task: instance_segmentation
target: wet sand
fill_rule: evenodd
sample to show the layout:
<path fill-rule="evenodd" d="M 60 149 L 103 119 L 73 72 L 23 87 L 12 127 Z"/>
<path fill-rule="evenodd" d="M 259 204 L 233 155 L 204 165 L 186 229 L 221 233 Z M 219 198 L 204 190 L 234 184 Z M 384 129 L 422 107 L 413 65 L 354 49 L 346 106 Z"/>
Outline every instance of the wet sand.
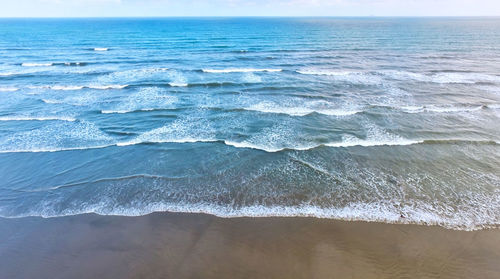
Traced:
<path fill-rule="evenodd" d="M 312 218 L 239 218 L 225 219 L 202 214 L 156 213 L 140 217 L 99 216 L 94 214 L 46 219 L 38 218 L 0 219 L 0 278 L 500 278 L 500 230 L 496 229 L 469 232 L 448 230 L 438 227 L 338 221 Z"/>

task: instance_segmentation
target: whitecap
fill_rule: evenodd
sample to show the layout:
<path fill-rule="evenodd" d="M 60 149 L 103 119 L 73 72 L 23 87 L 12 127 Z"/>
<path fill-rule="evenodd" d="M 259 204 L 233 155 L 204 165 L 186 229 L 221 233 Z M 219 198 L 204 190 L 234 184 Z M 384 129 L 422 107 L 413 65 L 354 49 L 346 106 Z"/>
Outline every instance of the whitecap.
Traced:
<path fill-rule="evenodd" d="M 60 104 L 64 103 L 63 101 L 51 99 L 41 99 L 44 103 L 51 104 Z"/>
<path fill-rule="evenodd" d="M 393 140 L 386 139 L 376 140 L 365 140 L 354 138 L 347 138 L 341 142 L 333 142 L 324 144 L 325 146 L 334 147 L 348 147 L 361 146 L 365 147 L 378 146 L 402 146 L 422 143 L 425 141 L 419 140 L 409 140 L 405 139 Z"/>
<path fill-rule="evenodd" d="M 281 146 L 281 147 L 271 144 L 260 144 L 254 143 L 247 141 L 238 142 L 234 141 L 226 140 L 225 139 L 224 144 L 232 146 L 238 148 L 247 148 L 261 150 L 266 152 L 273 153 L 283 151 L 288 149 L 291 150 L 299 150 L 297 151 L 309 150 L 320 146 L 320 144 L 302 145 L 303 146 L 297 145 L 292 146 L 294 147 Z"/>
<path fill-rule="evenodd" d="M 361 72 L 344 71 L 324 70 L 297 70 L 296 72 L 300 74 L 307 75 L 316 75 L 335 76 L 342 76 L 357 75 L 364 74 Z"/>
<path fill-rule="evenodd" d="M 28 131 L 17 132 L 9 135 L 4 133 L 0 139 L 0 152 L 6 153 L 9 152 L 52 152 L 66 150 L 86 149 L 104 146 L 108 146 L 113 143 L 113 138 L 104 133 L 96 126 L 92 123 L 84 121 L 53 121 L 42 127 Z"/>
<path fill-rule="evenodd" d="M 164 73 L 170 70 L 167 68 L 142 68 L 140 69 L 133 69 L 121 71 L 117 71 L 98 77 L 97 82 L 104 84 L 114 83 L 119 81 L 125 83 L 132 83 L 141 81 L 148 78 L 155 79 L 159 79 L 164 78 Z"/>
<path fill-rule="evenodd" d="M 26 67 L 44 67 L 51 66 L 54 64 L 52 63 L 22 63 L 21 66 Z"/>
<path fill-rule="evenodd" d="M 84 88 L 84 86 L 70 86 L 72 85 L 66 86 L 56 85 L 54 86 L 49 86 L 46 88 L 50 88 L 52 90 L 62 90 L 67 91 L 80 90 Z"/>
<path fill-rule="evenodd" d="M 169 83 L 170 86 L 175 87 L 186 87 L 190 84 L 186 83 L 180 83 L 173 82 Z"/>
<path fill-rule="evenodd" d="M 44 117 L 38 117 L 20 116 L 14 116 L 10 117 L 0 117 L 0 121 L 66 121 L 73 122 L 77 120 L 75 118 L 67 117 L 54 117 L 50 116 Z"/>
<path fill-rule="evenodd" d="M 94 48 L 94 51 L 108 51 L 108 48 Z"/>
<path fill-rule="evenodd" d="M 383 82 L 381 77 L 372 73 L 366 72 L 343 71 L 327 70 L 311 70 L 301 70 L 295 71 L 300 74 L 307 75 L 327 76 L 333 79 L 338 81 L 359 84 L 365 84 L 372 85 L 380 84 Z"/>
<path fill-rule="evenodd" d="M 315 112 L 316 113 L 332 116 L 347 116 L 356 114 L 361 111 L 352 109 L 350 110 L 330 108 L 324 108 L 324 103 L 316 102 L 305 104 L 301 106 L 285 106 L 272 102 L 264 101 L 266 102 L 261 102 L 243 109 L 251 111 L 257 111 L 265 113 L 269 113 L 286 114 L 293 116 L 303 116 L 308 115 Z M 319 106 L 323 106 L 322 108 Z"/>
<path fill-rule="evenodd" d="M 482 109 L 483 109 L 484 106 L 480 105 L 474 106 L 458 106 L 448 105 L 450 106 L 442 105 L 429 105 L 425 106 L 404 106 L 399 109 L 403 110 L 404 112 L 411 113 L 431 112 L 438 113 L 447 113 L 468 112 L 478 111 Z"/>
<path fill-rule="evenodd" d="M 391 78 L 405 81 L 408 80 L 414 80 L 424 82 L 438 83 L 445 84 L 459 83 L 466 84 L 472 84 L 480 82 L 500 82 L 500 76 L 493 75 L 482 73 L 478 73 L 472 72 L 468 73 L 454 72 L 443 72 L 431 74 L 417 73 L 413 72 L 399 71 L 382 71 L 381 73 Z"/>
<path fill-rule="evenodd" d="M 111 89 L 122 89 L 127 87 L 130 85 L 89 85 L 88 88 L 93 89 L 98 89 L 102 90 Z"/>
<path fill-rule="evenodd" d="M 366 128 L 366 135 L 364 139 L 359 138 L 352 135 L 344 135 L 341 142 L 332 142 L 324 144 L 325 146 L 334 147 L 345 147 L 362 146 L 366 147 L 375 146 L 401 146 L 417 144 L 425 142 L 423 140 L 411 139 L 407 139 L 397 135 L 386 132 L 385 130 L 376 126 L 370 125 Z"/>
<path fill-rule="evenodd" d="M 14 92 L 20 89 L 13 87 L 0 87 L 0 92 Z"/>
<path fill-rule="evenodd" d="M 177 97 L 169 95 L 166 95 L 166 90 L 162 88 L 156 87 L 143 87 L 137 92 L 128 96 L 122 100 L 122 102 L 113 107 L 104 108 L 103 113 L 109 112 L 110 113 L 124 113 L 128 112 L 144 110 L 163 109 L 172 107 L 172 104 L 177 101 Z"/>
<path fill-rule="evenodd" d="M 104 114 L 122 114 L 134 112 L 148 111 L 152 111 L 156 109 L 152 108 L 142 108 L 144 109 L 120 110 L 101 110 L 101 113 Z"/>
<path fill-rule="evenodd" d="M 2 72 L 4 73 L 0 73 L 0 76 L 9 76 L 16 75 L 19 73 L 9 72 Z"/>
<path fill-rule="evenodd" d="M 123 146 L 144 143 L 183 143 L 206 142 L 216 142 L 215 132 L 211 127 L 210 123 L 202 118 L 188 118 L 186 119 L 179 119 L 167 125 L 152 130 L 142 134 L 132 140 L 118 143 L 117 146 Z"/>
<path fill-rule="evenodd" d="M 439 83 L 467 83 L 471 84 L 479 82 L 500 82 L 500 76 L 491 75 L 487 74 L 479 73 L 438 73 L 432 76 L 432 82 Z"/>
<path fill-rule="evenodd" d="M 202 69 L 203 72 L 210 73 L 241 73 L 260 72 L 280 72 L 283 70 L 281 69 L 265 69 L 245 68 L 230 68 L 228 69 Z"/>

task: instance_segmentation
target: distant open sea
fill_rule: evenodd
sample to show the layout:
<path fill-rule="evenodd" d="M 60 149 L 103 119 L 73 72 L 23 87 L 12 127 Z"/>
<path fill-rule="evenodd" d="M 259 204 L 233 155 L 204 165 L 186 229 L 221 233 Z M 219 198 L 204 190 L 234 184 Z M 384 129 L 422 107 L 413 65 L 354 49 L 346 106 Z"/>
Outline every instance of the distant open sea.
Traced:
<path fill-rule="evenodd" d="M 438 225 L 454 229 L 469 230 L 500 226 L 500 18 L 183 18 L 159 19 L 0 19 L 0 216 L 13 218 L 27 216 L 54 217 L 92 212 L 108 215 L 142 215 L 156 211 L 201 212 L 224 217 L 253 216 L 312 216 L 324 218 Z"/>

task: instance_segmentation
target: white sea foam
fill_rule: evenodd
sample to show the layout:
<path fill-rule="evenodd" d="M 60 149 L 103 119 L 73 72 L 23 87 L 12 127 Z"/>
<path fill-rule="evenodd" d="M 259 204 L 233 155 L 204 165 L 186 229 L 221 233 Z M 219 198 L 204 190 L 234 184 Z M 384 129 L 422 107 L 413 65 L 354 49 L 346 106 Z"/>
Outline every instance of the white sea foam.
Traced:
<path fill-rule="evenodd" d="M 286 114 L 293 116 L 303 116 L 308 115 L 315 112 L 321 114 L 333 116 L 344 116 L 353 115 L 360 112 L 360 110 L 349 110 L 329 108 L 320 108 L 322 107 L 315 108 L 316 103 L 304 104 L 301 106 L 283 106 L 273 102 L 262 102 L 245 108 L 245 110 L 256 111 L 267 113 L 271 113 Z"/>
<path fill-rule="evenodd" d="M 383 82 L 381 77 L 372 73 L 366 72 L 344 71 L 329 70 L 325 70 L 306 69 L 302 70 L 295 71 L 300 74 L 307 75 L 327 76 L 333 79 L 338 81 L 351 83 L 358 84 L 366 84 L 371 85 L 382 84 Z"/>
<path fill-rule="evenodd" d="M 53 152 L 65 150 L 69 150 L 86 149 L 113 145 L 113 138 L 103 132 L 93 124 L 85 121 L 72 121 L 69 118 L 64 121 L 54 121 L 42 127 L 28 131 L 23 131 L 12 134 L 5 134 L 0 137 L 0 152 L 4 153 L 17 152 Z M 40 118 L 46 120 L 51 117 Z"/>
<path fill-rule="evenodd" d="M 108 48 L 104 48 L 100 47 L 102 48 L 96 47 L 98 48 L 94 48 L 94 51 L 108 51 Z"/>
<path fill-rule="evenodd" d="M 135 83 L 143 81 L 146 79 L 149 80 L 164 79 L 166 75 L 170 70 L 167 68 L 141 68 L 139 69 L 133 69 L 113 72 L 109 74 L 98 77 L 97 82 L 104 84 L 120 82 L 127 83 Z"/>
<path fill-rule="evenodd" d="M 314 69 L 305 69 L 303 70 L 298 70 L 297 73 L 308 75 L 329 76 L 334 79 L 339 80 L 357 83 L 382 83 L 382 77 L 383 77 L 405 81 L 412 80 L 424 82 L 440 83 L 444 84 L 451 83 L 457 83 L 472 84 L 480 82 L 500 82 L 500 76 L 482 73 L 470 73 L 448 72 L 428 74 L 404 71 L 397 71 L 391 70 L 387 71 L 367 72 L 345 71 Z"/>
<path fill-rule="evenodd" d="M 116 84 L 114 85 L 92 85 L 84 86 L 91 89 L 105 90 L 110 89 L 123 89 L 129 86 L 130 85 L 124 85 Z"/>
<path fill-rule="evenodd" d="M 215 137 L 215 132 L 208 121 L 201 119 L 183 119 L 177 120 L 165 126 L 151 130 L 127 142 L 121 142 L 116 145 L 122 146 L 146 143 L 183 143 L 206 142 L 214 142 L 218 140 Z"/>
<path fill-rule="evenodd" d="M 0 72 L 0 76 L 9 76 L 16 75 L 19 73 L 9 72 Z"/>
<path fill-rule="evenodd" d="M 190 84 L 186 83 L 182 83 L 173 82 L 169 83 L 170 86 L 175 87 L 186 87 Z"/>
<path fill-rule="evenodd" d="M 347 138 L 341 142 L 333 142 L 325 144 L 325 146 L 334 147 L 348 147 L 361 146 L 365 147 L 376 146 L 399 146 L 410 145 L 417 144 L 425 142 L 421 140 L 409 140 L 405 139 L 393 140 L 365 140 L 354 138 Z"/>
<path fill-rule="evenodd" d="M 226 141 L 225 139 L 224 144 L 232 146 L 239 148 L 244 148 L 255 149 L 265 151 L 271 153 L 273 153 L 283 151 L 288 149 L 293 150 L 308 150 L 321 146 L 321 144 L 298 145 L 295 145 L 290 147 L 284 146 L 280 147 L 272 144 L 260 144 L 254 143 L 247 141 L 239 142 L 227 140 Z"/>
<path fill-rule="evenodd" d="M 156 109 L 152 108 L 141 108 L 143 109 L 121 110 L 101 110 L 101 113 L 104 114 L 122 114 L 134 112 L 147 111 L 152 111 Z"/>
<path fill-rule="evenodd" d="M 118 104 L 113 107 L 107 108 L 101 111 L 104 113 L 124 113 L 136 111 L 152 110 L 157 109 L 162 109 L 171 108 L 173 103 L 177 102 L 177 96 L 167 95 L 165 89 L 157 87 L 143 87 L 137 92 L 133 94 L 129 95 L 125 98 Z"/>
<path fill-rule="evenodd" d="M 365 128 L 366 130 L 366 134 L 365 138 L 359 138 L 352 135 L 344 135 L 341 142 L 331 142 L 324 145 L 331 147 L 345 147 L 362 146 L 366 147 L 375 146 L 400 146 L 417 144 L 425 142 L 422 140 L 406 139 L 398 135 L 392 134 L 387 132 L 381 128 L 373 125 L 369 125 Z"/>
<path fill-rule="evenodd" d="M 75 118 L 67 117 L 54 117 L 50 116 L 44 117 L 38 117 L 20 116 L 14 116 L 10 117 L 0 117 L 0 121 L 67 121 L 72 122 L 77 120 Z"/>
<path fill-rule="evenodd" d="M 246 68 L 229 68 L 227 69 L 202 69 L 203 72 L 210 73 L 241 73 L 260 72 L 280 72 L 283 70 L 281 69 L 266 69 Z"/>
<path fill-rule="evenodd" d="M 430 81 L 431 79 L 430 77 L 425 75 L 426 74 L 411 72 L 405 71 L 401 71 L 391 70 L 389 71 L 382 71 L 381 73 L 390 78 L 404 81 L 409 80 L 426 81 Z"/>
<path fill-rule="evenodd" d="M 21 66 L 26 67 L 46 67 L 51 66 L 54 64 L 52 63 L 22 63 Z"/>
<path fill-rule="evenodd" d="M 51 86 L 47 87 L 50 88 L 52 90 L 62 90 L 67 91 L 80 90 L 84 88 L 84 86 L 72 86 L 70 85 L 66 86 L 56 85 L 55 86 Z"/>
<path fill-rule="evenodd" d="M 42 99 L 43 102 L 49 104 L 60 104 L 64 103 L 63 101 L 51 99 Z"/>
<path fill-rule="evenodd" d="M 39 148 L 17 149 L 11 149 L 1 150 L 0 148 L 0 154 L 3 153 L 48 153 L 59 152 L 68 151 L 83 150 L 100 149 L 109 147 L 116 146 L 116 144 L 107 144 L 105 145 L 90 146 L 74 147 L 43 147 Z"/>
<path fill-rule="evenodd" d="M 360 72 L 344 71 L 326 70 L 299 70 L 296 72 L 301 74 L 308 75 L 316 75 L 335 76 L 339 76 L 344 77 L 342 76 L 356 75 L 360 75 L 364 73 Z"/>
<path fill-rule="evenodd" d="M 450 229 L 467 231 L 498 227 L 499 218 L 492 214 L 479 219 L 475 211 L 460 210 L 452 215 L 438 210 L 432 206 L 427 206 L 420 203 L 412 204 L 401 207 L 396 206 L 390 201 L 372 202 L 353 202 L 346 206 L 332 207 L 323 207 L 307 204 L 303 204 L 295 206 L 266 205 L 252 205 L 235 208 L 231 206 L 206 203 L 170 202 L 140 202 L 132 203 L 136 206 L 124 206 L 109 204 L 109 202 L 88 203 L 75 209 L 68 209 L 61 211 L 47 206 L 42 210 L 35 210 L 16 216 L 0 214 L 4 217 L 17 217 L 40 216 L 46 218 L 93 213 L 103 215 L 134 216 L 141 216 L 156 212 L 197 213 L 208 214 L 224 218 L 252 217 L 256 218 L 269 217 L 310 217 L 350 221 L 360 221 L 404 224 L 437 225 Z M 400 217 L 404 212 L 404 218 Z"/>
<path fill-rule="evenodd" d="M 258 83 L 262 82 L 262 77 L 253 73 L 254 72 L 248 72 L 250 73 L 245 73 L 243 77 L 242 76 L 242 81 L 246 83 Z"/>
<path fill-rule="evenodd" d="M 469 84 L 480 82 L 500 82 L 500 76 L 491 75 L 487 74 L 479 73 L 437 73 L 431 77 L 432 82 L 441 83 L 471 83 Z"/>
<path fill-rule="evenodd" d="M 0 92 L 14 92 L 20 89 L 17 89 L 19 88 L 14 87 L 0 87 Z"/>
<path fill-rule="evenodd" d="M 402 110 L 408 113 L 434 112 L 435 113 L 449 113 L 466 112 L 480 111 L 483 107 L 482 105 L 474 106 L 455 106 L 451 105 L 447 106 L 441 105 L 429 105 L 427 106 L 405 106 L 401 107 Z"/>
<path fill-rule="evenodd" d="M 111 89 L 122 89 L 127 87 L 130 85 L 88 85 L 90 86 L 85 86 L 91 89 L 98 89 L 102 90 Z"/>
<path fill-rule="evenodd" d="M 128 85 L 45 85 L 43 86 L 28 86 L 28 88 L 33 89 L 48 89 L 53 90 L 70 91 L 81 90 L 86 88 L 93 89 L 101 90 L 114 89 L 122 89 L 128 87 Z"/>

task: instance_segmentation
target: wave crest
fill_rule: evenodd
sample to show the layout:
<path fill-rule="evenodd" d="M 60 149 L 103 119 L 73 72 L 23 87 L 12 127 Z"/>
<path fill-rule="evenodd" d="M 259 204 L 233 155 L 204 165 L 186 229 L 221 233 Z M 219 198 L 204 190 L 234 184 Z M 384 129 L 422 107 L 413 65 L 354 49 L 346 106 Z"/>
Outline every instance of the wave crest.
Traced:
<path fill-rule="evenodd" d="M 203 72 L 208 73 L 241 73 L 260 72 L 280 72 L 283 70 L 281 69 L 271 69 L 265 68 L 267 69 L 246 68 L 229 68 L 227 69 L 202 69 Z"/>

